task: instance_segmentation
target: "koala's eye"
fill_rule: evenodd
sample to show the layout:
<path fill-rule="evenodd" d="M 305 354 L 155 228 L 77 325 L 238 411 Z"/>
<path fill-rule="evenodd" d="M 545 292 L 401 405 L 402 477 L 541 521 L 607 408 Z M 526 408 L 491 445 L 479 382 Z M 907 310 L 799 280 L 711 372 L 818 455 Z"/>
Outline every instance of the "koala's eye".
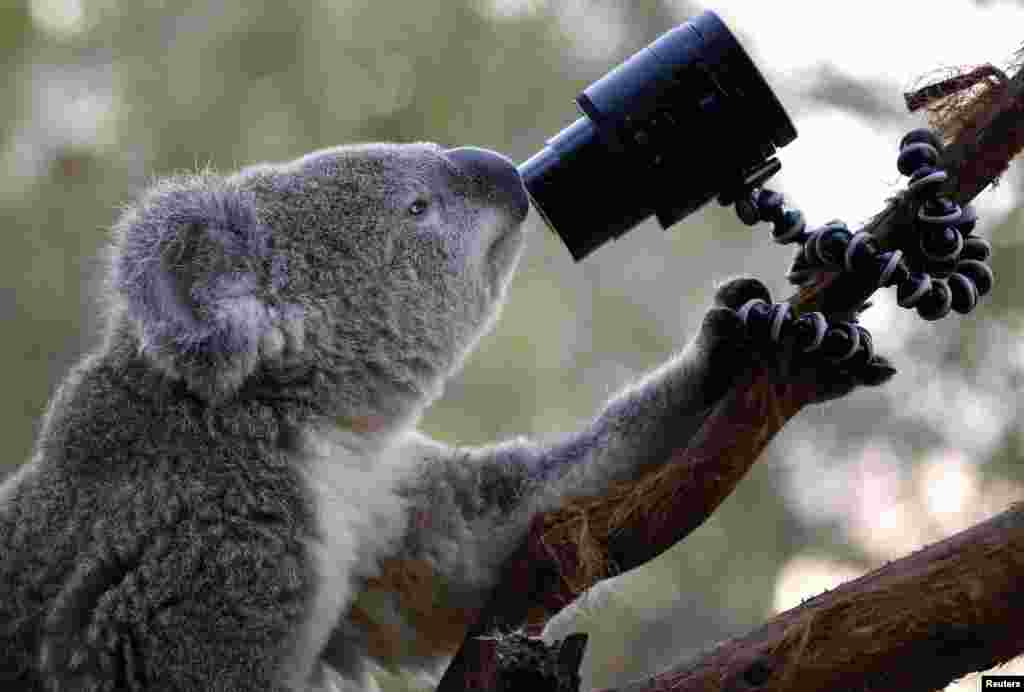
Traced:
<path fill-rule="evenodd" d="M 409 206 L 408 211 L 411 216 L 420 216 L 429 208 L 429 202 L 424 199 L 418 199 Z"/>

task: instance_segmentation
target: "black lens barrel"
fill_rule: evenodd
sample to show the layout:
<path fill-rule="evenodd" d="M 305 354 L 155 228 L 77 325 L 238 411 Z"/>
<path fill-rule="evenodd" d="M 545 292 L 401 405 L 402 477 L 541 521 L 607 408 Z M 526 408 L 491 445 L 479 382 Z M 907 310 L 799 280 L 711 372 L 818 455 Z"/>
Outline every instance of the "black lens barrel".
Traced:
<path fill-rule="evenodd" d="M 577 262 L 610 239 L 620 236 L 654 214 L 664 229 L 761 169 L 776 150 L 797 137 L 791 120 L 748 55 L 718 16 L 709 11 L 673 29 L 586 88 L 576 101 L 583 116 L 548 141 L 545 148 L 518 167 L 528 193 L 547 224 L 560 236 Z"/>

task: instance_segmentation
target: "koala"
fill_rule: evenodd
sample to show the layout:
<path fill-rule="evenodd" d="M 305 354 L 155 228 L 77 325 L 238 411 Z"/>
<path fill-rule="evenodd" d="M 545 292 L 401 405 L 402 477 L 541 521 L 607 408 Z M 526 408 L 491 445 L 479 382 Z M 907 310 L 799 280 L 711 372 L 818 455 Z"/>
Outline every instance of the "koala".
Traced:
<path fill-rule="evenodd" d="M 737 309 L 752 298 L 770 299 L 763 285 L 749 278 L 724 284 L 690 344 L 640 381 L 612 398 L 585 429 L 546 443 L 519 438 L 477 448 L 449 446 L 416 431 L 419 417 L 497 318 L 523 247 L 529 201 L 515 167 L 506 157 L 484 149 L 384 143 L 327 148 L 286 163 L 256 165 L 227 176 L 208 171 L 168 178 L 144 192 L 114 224 L 109 262 L 107 324 L 101 346 L 75 366 L 52 397 L 32 457 L 0 486 L 0 682 L 4 688 L 34 692 L 66 690 L 284 691 L 374 689 L 373 666 L 429 671 L 452 655 L 534 516 L 575 496 L 591 496 L 667 461 L 671 449 L 683 445 L 752 359 Z M 861 382 L 848 373 L 821 372 L 824 398 L 843 395 Z"/>

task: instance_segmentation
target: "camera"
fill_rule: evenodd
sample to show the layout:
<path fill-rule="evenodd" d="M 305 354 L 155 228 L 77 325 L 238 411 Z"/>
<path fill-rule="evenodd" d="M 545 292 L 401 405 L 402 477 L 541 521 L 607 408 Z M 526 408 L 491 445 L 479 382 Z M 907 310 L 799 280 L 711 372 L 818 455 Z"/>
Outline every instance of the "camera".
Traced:
<path fill-rule="evenodd" d="M 547 142 L 545 148 L 517 167 L 526 189 L 547 226 L 559 235 L 577 262 L 606 242 L 623 234 L 653 215 L 664 230 L 718 196 L 721 204 L 732 204 L 736 196 L 770 178 L 782 166 L 773 154 L 796 137 L 795 127 L 762 75 L 723 21 L 710 10 L 672 29 L 588 87 L 575 99 L 582 116 Z"/>

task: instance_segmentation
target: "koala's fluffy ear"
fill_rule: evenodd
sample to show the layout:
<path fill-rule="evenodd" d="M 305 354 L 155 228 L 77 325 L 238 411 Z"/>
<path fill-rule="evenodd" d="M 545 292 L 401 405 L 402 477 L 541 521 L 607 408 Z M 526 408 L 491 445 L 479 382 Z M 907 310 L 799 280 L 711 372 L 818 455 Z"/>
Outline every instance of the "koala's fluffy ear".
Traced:
<path fill-rule="evenodd" d="M 215 401 L 231 395 L 265 358 L 280 356 L 285 340 L 284 318 L 271 300 L 284 274 L 284 267 L 274 265 L 271 232 L 260 223 L 253 194 L 214 174 L 205 174 L 164 181 L 146 193 L 139 203 L 127 211 L 116 226 L 111 278 L 114 290 L 123 300 L 128 315 L 137 325 L 142 350 L 170 375 L 183 377 L 193 391 Z"/>

